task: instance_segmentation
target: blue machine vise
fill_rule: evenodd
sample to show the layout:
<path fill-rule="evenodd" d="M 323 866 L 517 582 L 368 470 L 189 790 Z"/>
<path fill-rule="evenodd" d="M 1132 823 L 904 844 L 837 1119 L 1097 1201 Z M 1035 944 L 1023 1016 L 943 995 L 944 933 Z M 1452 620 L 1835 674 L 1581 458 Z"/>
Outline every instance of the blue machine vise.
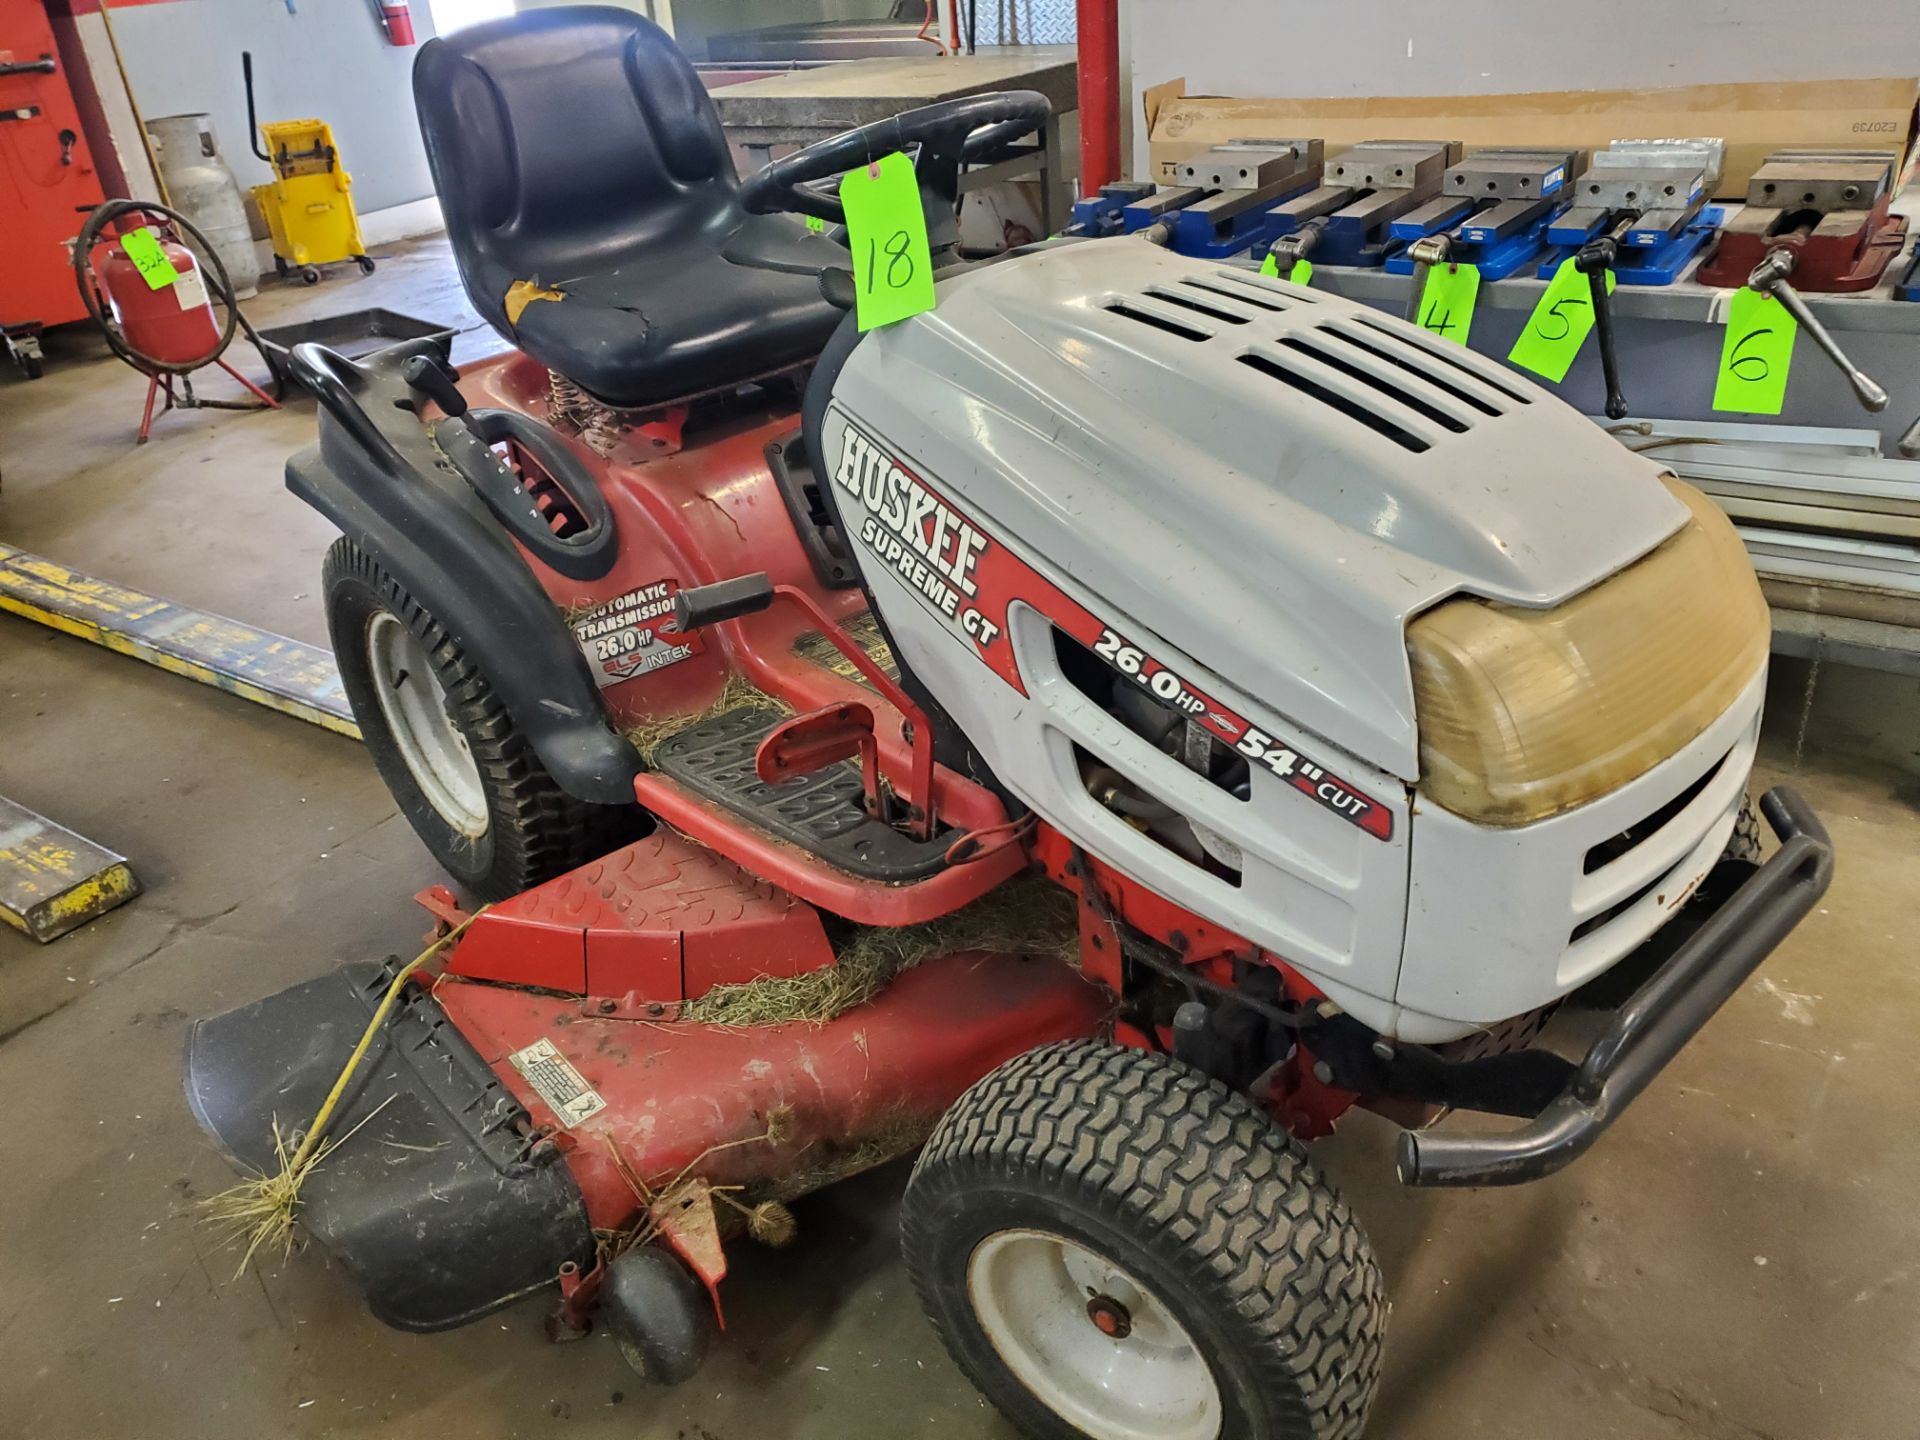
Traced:
<path fill-rule="evenodd" d="M 1323 148 L 1319 140 L 1246 140 L 1229 142 L 1192 157 L 1177 168 L 1178 183 L 1164 187 L 1138 181 L 1103 186 L 1098 195 L 1076 201 L 1065 234 L 1095 237 L 1136 233 L 1154 226 L 1163 226 L 1170 249 L 1195 258 L 1224 258 L 1250 248 L 1267 233 L 1272 210 L 1320 184 Z"/>
<path fill-rule="evenodd" d="M 1484 280 L 1500 280 L 1537 260 L 1547 246 L 1550 223 L 1568 206 L 1568 182 L 1583 157 L 1579 151 L 1502 148 L 1483 149 L 1448 168 L 1441 196 L 1393 221 L 1391 236 L 1403 244 L 1444 232 L 1451 236 L 1450 260 L 1475 265 Z M 1403 249 L 1386 260 L 1384 268 L 1391 274 L 1412 274 L 1415 265 Z"/>
<path fill-rule="evenodd" d="M 1327 164 L 1323 185 L 1272 210 L 1256 254 L 1274 253 L 1285 274 L 1293 261 L 1311 256 L 1316 265 L 1378 268 L 1399 245 L 1390 232 L 1396 218 L 1440 194 L 1447 167 L 1460 159 L 1459 142 L 1367 141 L 1347 149 Z"/>
<path fill-rule="evenodd" d="M 1907 265 L 1894 284 L 1893 295 L 1895 299 L 1909 302 L 1920 301 L 1920 244 L 1916 244 L 1913 254 L 1909 258 Z"/>
<path fill-rule="evenodd" d="M 1724 142 L 1716 140 L 1620 141 L 1593 155 L 1590 166 L 1573 185 L 1574 204 L 1549 225 L 1546 238 L 1552 249 L 1537 268 L 1539 276 L 1551 277 L 1565 258 L 1608 230 L 1618 230 L 1618 259 L 1613 272 L 1618 283 L 1651 286 L 1671 285 L 1706 246 L 1725 219 L 1725 211 L 1705 202 L 1719 174 Z"/>
<path fill-rule="evenodd" d="M 1063 235 L 1096 238 L 1124 233 L 1122 215 L 1126 207 L 1147 199 L 1155 193 L 1156 187 L 1150 182 L 1127 181 L 1111 183 L 1101 187 L 1097 195 L 1076 200 L 1072 206 L 1070 222 L 1062 231 Z"/>

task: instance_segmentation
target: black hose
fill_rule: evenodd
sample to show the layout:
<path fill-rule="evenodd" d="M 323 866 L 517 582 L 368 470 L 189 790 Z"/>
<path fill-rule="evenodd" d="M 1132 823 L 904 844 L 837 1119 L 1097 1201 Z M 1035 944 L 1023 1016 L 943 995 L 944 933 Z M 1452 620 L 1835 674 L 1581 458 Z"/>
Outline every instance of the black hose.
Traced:
<path fill-rule="evenodd" d="M 91 318 L 100 326 L 114 354 L 137 371 L 152 378 L 177 374 L 183 376 L 218 361 L 232 343 L 236 330 L 243 332 L 266 361 L 266 354 L 258 333 L 239 308 L 227 270 L 208 238 L 182 213 L 157 202 L 117 199 L 105 201 L 91 212 L 73 244 L 73 263 L 77 288 Z M 91 265 L 91 251 L 108 225 L 132 212 L 165 218 L 191 242 L 200 271 L 225 311 L 225 321 L 218 340 L 205 355 L 183 362 L 148 355 L 131 345 L 103 302 Z M 194 400 L 198 407 L 252 410 L 266 407 L 258 401 Z"/>

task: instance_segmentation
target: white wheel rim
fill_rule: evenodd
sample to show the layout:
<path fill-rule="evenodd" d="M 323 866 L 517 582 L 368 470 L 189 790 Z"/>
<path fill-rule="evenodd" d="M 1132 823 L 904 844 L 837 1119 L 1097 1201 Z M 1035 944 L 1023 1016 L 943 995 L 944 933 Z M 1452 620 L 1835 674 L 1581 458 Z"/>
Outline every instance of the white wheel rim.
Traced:
<path fill-rule="evenodd" d="M 1003 1362 L 1049 1410 L 1096 1440 L 1216 1440 L 1222 1425 L 1222 1404 L 1212 1370 L 1172 1311 L 1125 1269 L 1070 1239 L 1032 1229 L 1011 1229 L 992 1234 L 975 1246 L 967 1270 L 968 1295 L 978 1321 Z"/>
<path fill-rule="evenodd" d="M 485 793 L 477 764 L 466 741 L 447 715 L 446 693 L 419 638 L 393 615 L 383 611 L 375 615 L 367 631 L 368 662 L 380 707 L 412 778 L 434 810 L 455 832 L 475 838 L 485 833 L 488 823 Z"/>

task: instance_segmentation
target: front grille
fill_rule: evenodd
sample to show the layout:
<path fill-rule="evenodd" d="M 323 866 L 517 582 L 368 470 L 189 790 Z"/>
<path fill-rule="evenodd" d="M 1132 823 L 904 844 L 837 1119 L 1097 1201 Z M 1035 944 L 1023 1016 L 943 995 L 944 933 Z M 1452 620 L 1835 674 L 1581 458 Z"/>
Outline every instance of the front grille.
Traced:
<path fill-rule="evenodd" d="M 1590 874 L 1624 855 L 1662 828 L 1685 809 L 1716 777 L 1732 754 L 1731 750 L 1695 781 L 1666 804 L 1633 825 L 1588 849 L 1584 861 L 1584 873 Z"/>
<path fill-rule="evenodd" d="M 1744 803 L 1746 782 L 1754 754 L 1757 725 L 1670 798 L 1623 829 L 1587 848 L 1572 886 L 1572 911 L 1566 947 L 1558 969 L 1561 983 L 1580 984 L 1631 951 L 1661 926 L 1718 861 L 1738 808 Z"/>

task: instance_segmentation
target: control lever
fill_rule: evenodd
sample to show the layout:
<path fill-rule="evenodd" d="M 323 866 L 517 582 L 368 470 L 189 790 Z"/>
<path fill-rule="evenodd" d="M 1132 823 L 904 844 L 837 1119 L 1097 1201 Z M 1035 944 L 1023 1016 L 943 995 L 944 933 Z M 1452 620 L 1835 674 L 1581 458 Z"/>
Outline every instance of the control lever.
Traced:
<path fill-rule="evenodd" d="M 1626 416 L 1628 409 L 1620 381 L 1607 278 L 1617 260 L 1620 243 L 1640 219 L 1640 211 L 1628 210 L 1620 213 L 1611 231 L 1583 244 L 1573 259 L 1576 269 L 1587 276 L 1597 344 L 1599 349 L 1606 393 L 1605 412 L 1609 419 L 1618 420 Z"/>
<path fill-rule="evenodd" d="M 1451 256 L 1452 238 L 1449 232 L 1440 232 L 1417 239 L 1408 247 L 1407 256 L 1413 262 L 1412 283 L 1405 318 L 1416 325 L 1420 323 L 1419 309 L 1426 285 L 1428 274 L 1433 265 L 1447 263 Z"/>
<path fill-rule="evenodd" d="M 1282 279 L 1287 278 L 1295 264 L 1307 258 L 1318 244 L 1325 228 L 1325 218 L 1317 217 L 1308 221 L 1294 232 L 1274 241 L 1269 249 Z"/>
<path fill-rule="evenodd" d="M 1811 337 L 1847 379 L 1861 405 L 1872 414 L 1887 408 L 1890 399 L 1884 389 L 1856 367 L 1806 305 L 1799 292 L 1787 282 L 1797 263 L 1797 252 L 1782 246 L 1773 248 L 1749 275 L 1748 284 L 1753 290 L 1773 295 Z M 1911 431 L 1902 441 L 1903 453 L 1907 438 L 1916 438 Z"/>
<path fill-rule="evenodd" d="M 1916 418 L 1914 422 L 1900 438 L 1897 444 L 1899 452 L 1903 457 L 1911 459 L 1920 459 L 1920 418 Z"/>
<path fill-rule="evenodd" d="M 457 387 L 458 372 L 435 356 L 418 355 L 408 359 L 402 369 L 402 376 L 409 387 L 427 396 L 449 417 L 458 418 L 465 415 L 469 405 Z"/>
<path fill-rule="evenodd" d="M 30 61 L 11 61 L 0 64 L 0 79 L 11 76 L 38 73 L 43 74 L 55 74 L 57 70 L 56 63 L 51 54 L 43 54 L 38 59 Z"/>

